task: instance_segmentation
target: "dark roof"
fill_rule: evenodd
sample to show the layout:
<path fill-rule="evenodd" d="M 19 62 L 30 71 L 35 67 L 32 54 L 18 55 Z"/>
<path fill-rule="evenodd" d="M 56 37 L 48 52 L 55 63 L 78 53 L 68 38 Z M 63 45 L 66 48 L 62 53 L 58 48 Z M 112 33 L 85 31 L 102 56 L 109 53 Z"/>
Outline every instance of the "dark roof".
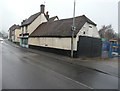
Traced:
<path fill-rule="evenodd" d="M 73 23 L 73 18 L 68 18 L 70 19 L 65 19 L 59 20 L 52 22 L 47 22 L 43 23 L 35 29 L 35 31 L 29 36 L 32 37 L 71 37 L 72 34 L 71 27 Z M 83 16 L 79 16 L 75 18 L 75 24 L 76 28 L 75 35 L 76 36 L 79 31 L 83 26 L 86 22 L 87 22 L 96 26 L 96 24 L 89 19 L 84 15 Z"/>
<path fill-rule="evenodd" d="M 16 25 L 16 29 L 20 29 L 22 28 L 18 25 Z"/>
<path fill-rule="evenodd" d="M 15 29 L 16 25 L 15 23 L 14 25 L 13 25 L 8 29 L 11 31 L 13 31 Z"/>
<path fill-rule="evenodd" d="M 41 13 L 42 12 L 38 12 L 38 13 L 32 15 L 27 19 L 23 20 L 22 24 L 21 22 L 21 27 L 24 26 L 31 24 Z M 47 16 L 44 14 L 44 15 L 48 21 L 48 19 Z"/>
<path fill-rule="evenodd" d="M 13 25 L 9 28 L 10 31 L 14 31 L 16 29 L 20 29 L 20 26 L 15 24 Z"/>
<path fill-rule="evenodd" d="M 49 18 L 49 20 L 47 21 L 52 22 L 53 21 L 57 18 L 59 20 L 58 16 L 56 16 Z"/>
<path fill-rule="evenodd" d="M 24 20 L 23 21 L 21 25 L 22 26 L 28 25 L 32 23 L 41 13 L 42 12 L 39 12 L 35 14 L 30 16 L 28 19 Z"/>

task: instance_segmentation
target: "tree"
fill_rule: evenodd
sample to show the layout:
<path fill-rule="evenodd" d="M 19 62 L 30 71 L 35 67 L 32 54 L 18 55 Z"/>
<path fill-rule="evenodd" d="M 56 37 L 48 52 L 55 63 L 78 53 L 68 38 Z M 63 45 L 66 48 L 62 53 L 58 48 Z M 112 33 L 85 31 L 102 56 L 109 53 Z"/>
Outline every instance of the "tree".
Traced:
<path fill-rule="evenodd" d="M 113 27 L 112 29 L 112 25 L 110 25 L 104 26 L 106 25 L 102 26 L 102 27 L 99 31 L 100 37 L 103 38 L 104 38 L 108 41 L 111 39 L 116 39 L 117 41 L 118 37 L 118 34 L 114 32 Z"/>

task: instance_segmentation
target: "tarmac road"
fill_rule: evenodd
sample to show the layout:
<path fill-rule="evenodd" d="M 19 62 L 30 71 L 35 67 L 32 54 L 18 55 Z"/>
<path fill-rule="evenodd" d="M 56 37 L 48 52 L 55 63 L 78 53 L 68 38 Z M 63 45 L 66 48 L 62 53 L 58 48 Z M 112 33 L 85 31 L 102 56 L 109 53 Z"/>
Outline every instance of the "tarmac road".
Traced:
<path fill-rule="evenodd" d="M 59 59 L 57 59 L 49 56 L 48 57 L 49 53 L 48 54 L 41 51 L 40 52 L 39 54 L 34 52 L 31 52 L 25 49 L 15 45 L 7 41 L 4 41 L 2 44 L 2 87 L 4 89 L 118 89 L 118 78 L 114 76 L 111 76 L 94 70 L 88 69 L 88 68 L 65 62 Z"/>

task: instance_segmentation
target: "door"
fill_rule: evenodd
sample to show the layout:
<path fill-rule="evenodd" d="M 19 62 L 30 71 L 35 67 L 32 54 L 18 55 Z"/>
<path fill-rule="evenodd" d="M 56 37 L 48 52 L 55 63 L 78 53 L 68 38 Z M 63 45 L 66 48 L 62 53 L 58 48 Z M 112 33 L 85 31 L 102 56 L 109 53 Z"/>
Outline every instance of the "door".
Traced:
<path fill-rule="evenodd" d="M 28 38 L 23 38 L 22 41 L 22 46 L 28 48 L 29 47 L 28 44 Z"/>

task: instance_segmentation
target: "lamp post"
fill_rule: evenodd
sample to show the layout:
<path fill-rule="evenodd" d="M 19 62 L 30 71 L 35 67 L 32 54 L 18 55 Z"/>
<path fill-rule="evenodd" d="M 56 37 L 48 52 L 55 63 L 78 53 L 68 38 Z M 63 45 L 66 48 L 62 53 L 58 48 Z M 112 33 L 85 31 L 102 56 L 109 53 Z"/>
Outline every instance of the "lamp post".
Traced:
<path fill-rule="evenodd" d="M 74 31 L 76 30 L 75 23 L 75 7 L 76 1 L 74 0 L 74 8 L 73 15 L 73 19 L 72 32 L 71 45 L 71 57 L 73 58 L 74 49 L 73 51 L 74 48 L 74 44 L 73 42 L 74 36 Z"/>

